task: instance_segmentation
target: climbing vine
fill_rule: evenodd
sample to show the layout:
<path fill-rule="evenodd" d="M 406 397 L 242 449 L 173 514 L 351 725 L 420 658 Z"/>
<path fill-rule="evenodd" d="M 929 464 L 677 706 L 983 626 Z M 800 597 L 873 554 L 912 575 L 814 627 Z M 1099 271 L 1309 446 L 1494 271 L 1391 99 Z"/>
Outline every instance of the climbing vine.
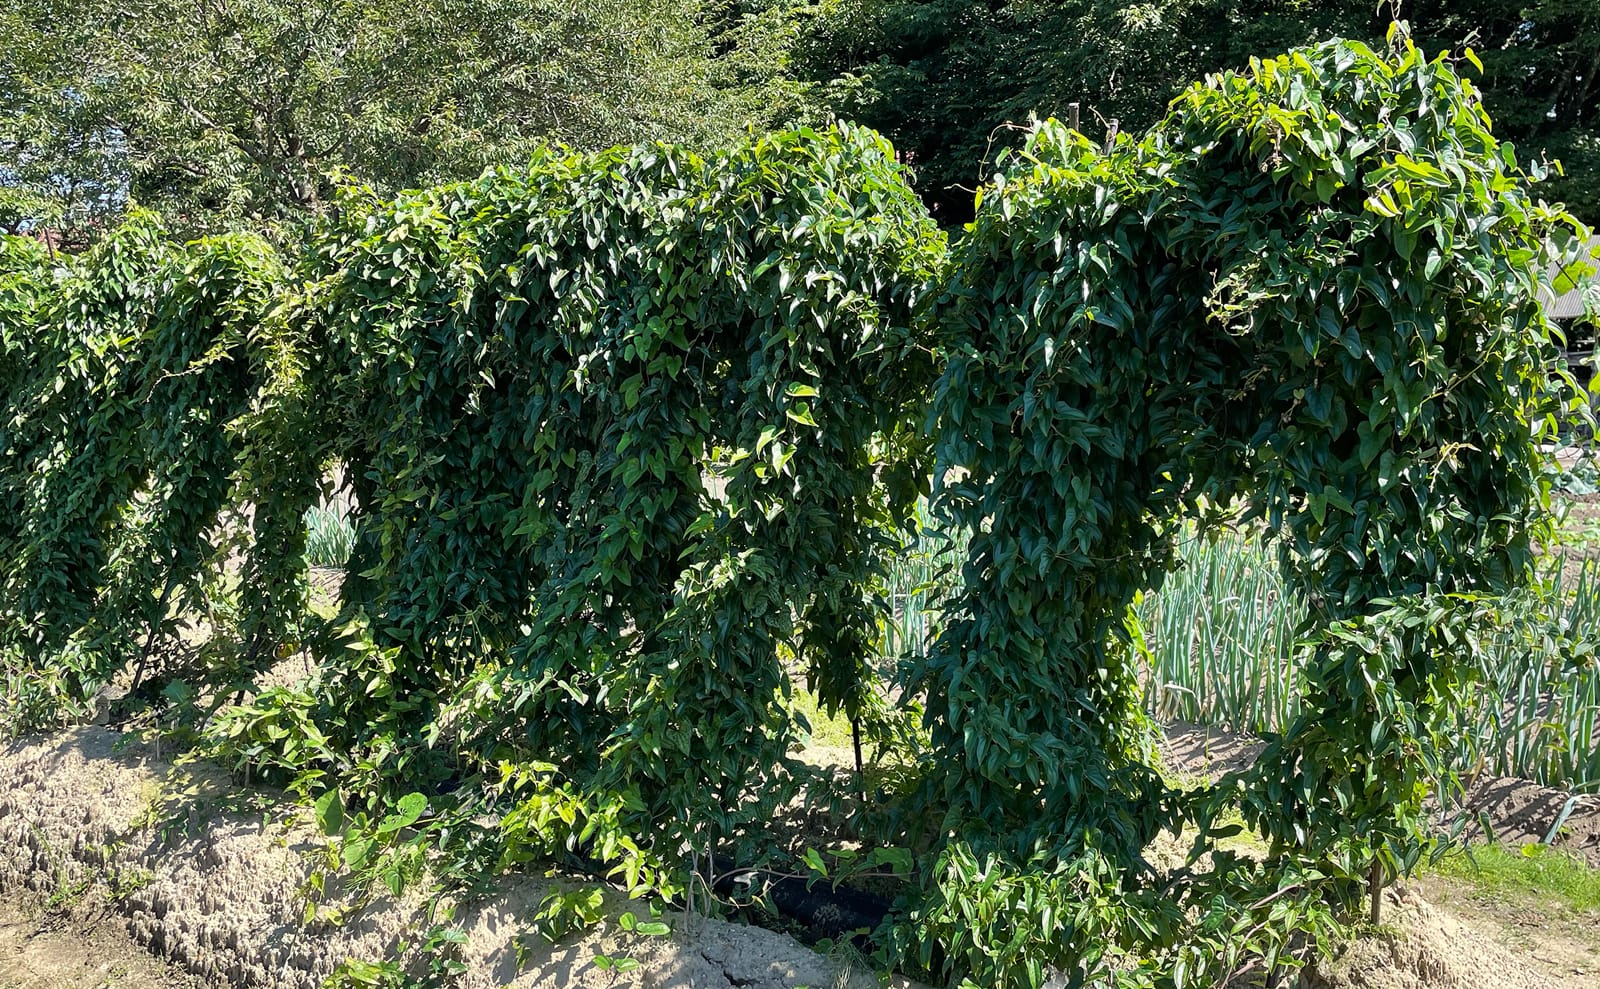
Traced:
<path fill-rule="evenodd" d="M 1473 644 L 1496 627 L 1498 597 L 1527 583 L 1550 489 L 1537 448 L 1571 407 L 1536 293 L 1540 268 L 1578 243 L 1572 219 L 1537 202 L 1511 147 L 1499 144 L 1456 60 L 1425 58 L 1398 33 L 1385 53 L 1338 41 L 1197 83 L 1149 133 L 1100 144 L 1046 121 L 983 189 L 976 219 L 949 250 L 882 139 L 850 126 L 772 134 L 713 157 L 659 145 L 586 154 L 548 147 L 526 167 L 384 200 L 354 184 L 291 258 L 244 234 L 179 245 L 142 215 L 84 256 L 55 258 L 31 240 L 0 240 L 0 655 L 15 723 L 60 721 L 120 676 L 207 722 L 216 755 L 311 798 L 328 840 L 309 910 L 339 868 L 396 891 L 431 866 L 473 877 L 555 859 L 670 898 L 704 890 L 721 861 L 767 862 L 777 813 L 819 778 L 794 762 L 796 685 L 869 736 L 920 705 L 929 742 L 874 796 L 858 778 L 842 862 L 917 864 L 914 880 L 876 936 L 886 962 L 953 983 L 989 986 L 1222 984 L 1244 964 L 1290 969 L 1423 854 L 1421 795 L 1451 771 L 1435 742 L 1474 675 Z M 1128 609 L 1173 566 L 1176 533 L 1242 524 L 1270 533 L 1308 610 L 1300 717 L 1271 739 L 1256 768 L 1211 786 L 1178 791 L 1159 773 Z M 882 587 L 930 492 L 935 513 L 965 537 L 966 557 L 936 645 L 890 678 Z M 333 493 L 350 500 L 355 549 L 332 616 L 307 607 L 303 512 Z M 304 682 L 257 691 L 256 673 L 302 647 L 315 668 Z M 552 930 L 594 911 L 589 892 L 544 906 Z M 1264 859 L 1216 848 L 1232 827 L 1267 839 Z M 1186 829 L 1199 837 L 1186 860 L 1151 852 Z M 827 859 L 790 850 L 789 868 L 825 873 Z"/>
<path fill-rule="evenodd" d="M 939 758 L 920 795 L 949 837 L 929 880 L 938 885 L 923 933 L 952 947 L 951 974 L 1038 986 L 1040 958 L 1090 979 L 1224 980 L 1233 961 L 1225 951 L 1194 958 L 1147 932 L 1182 928 L 1158 892 L 1189 908 L 1230 904 L 1223 932 L 1262 938 L 1257 950 L 1288 948 L 1294 931 L 1281 897 L 1240 864 L 1170 890 L 1142 857 L 1157 832 L 1211 819 L 1223 803 L 1237 799 L 1303 903 L 1327 891 L 1348 898 L 1363 875 L 1373 891 L 1420 855 L 1419 803 L 1429 780 L 1445 776 L 1432 736 L 1470 678 L 1472 637 L 1494 619 L 1485 600 L 1529 581 L 1534 539 L 1547 523 L 1548 483 L 1537 447 L 1564 411 L 1550 329 L 1534 300 L 1538 269 L 1577 232 L 1571 218 L 1533 202 L 1511 148 L 1495 141 L 1473 88 L 1447 57 L 1428 61 L 1401 35 L 1388 55 L 1345 41 L 1261 61 L 1194 86 L 1151 133 L 1104 149 L 1050 121 L 984 190 L 976 221 L 957 245 L 938 319 L 949 356 L 934 402 L 939 510 L 972 535 L 955 617 L 918 673 Z M 1306 713 L 1271 740 L 1254 773 L 1215 789 L 1175 794 L 1158 778 L 1124 617 L 1137 592 L 1159 585 L 1184 521 L 1211 528 L 1239 517 L 1274 533 L 1286 571 L 1311 604 Z M 955 910 L 979 882 L 1005 891 L 1009 906 L 986 921 Z M 1141 974 L 1115 958 L 1119 943 L 1163 958 Z M 1096 898 L 1121 905 L 1084 912 Z"/>
<path fill-rule="evenodd" d="M 0 528 L 0 651 L 10 672 L 39 667 L 49 676 L 12 678 L 12 699 L 25 723 L 69 715 L 131 665 L 134 686 L 166 686 L 182 674 L 220 689 L 261 663 L 265 638 L 283 636 L 300 565 L 294 546 L 269 546 L 225 537 L 224 514 L 243 510 L 241 481 L 264 470 L 261 444 L 272 430 L 241 431 L 242 421 L 265 412 L 258 398 L 272 389 L 271 350 L 282 348 L 280 327 L 267 315 L 282 269 L 264 242 L 244 236 L 210 239 L 185 247 L 172 244 L 155 220 L 140 216 L 85 256 L 50 264 L 16 238 L 6 241 L 6 254 L 32 261 L 3 283 L 6 326 L 4 417 L 0 421 L 0 494 L 6 509 Z M 256 656 L 195 655 L 181 637 L 186 616 L 213 614 L 228 556 L 236 550 L 248 561 L 244 599 L 285 598 L 282 608 L 246 607 L 261 619 L 238 630 Z M 275 487 L 251 501 L 255 529 L 273 526 L 278 502 L 294 492 Z"/>
<path fill-rule="evenodd" d="M 379 648 L 399 650 L 395 687 L 418 699 L 416 723 L 457 723 L 456 744 L 489 768 L 504 760 L 550 767 L 517 779 L 628 806 L 633 839 L 659 849 L 758 841 L 773 810 L 795 786 L 784 768 L 793 736 L 785 697 L 800 676 L 830 709 L 860 719 L 884 704 L 872 659 L 882 610 L 872 595 L 926 478 L 925 443 L 909 425 L 933 375 L 932 355 L 911 315 L 944 247 L 880 138 L 843 128 L 775 135 L 714 159 L 660 146 L 582 156 L 549 149 L 528 168 L 378 203 L 352 191 L 339 222 L 323 234 L 312 302 L 325 340 L 330 416 L 327 447 L 343 464 L 355 495 L 358 542 L 347 602 L 361 607 Z"/>

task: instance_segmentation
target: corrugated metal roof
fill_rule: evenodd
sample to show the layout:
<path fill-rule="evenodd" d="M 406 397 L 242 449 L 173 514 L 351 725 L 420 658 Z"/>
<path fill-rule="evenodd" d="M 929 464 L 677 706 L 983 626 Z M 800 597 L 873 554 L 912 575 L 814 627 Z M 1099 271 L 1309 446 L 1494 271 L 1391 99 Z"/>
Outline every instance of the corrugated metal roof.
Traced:
<path fill-rule="evenodd" d="M 1559 296 L 1553 297 L 1550 291 L 1541 287 L 1539 291 L 1539 300 L 1544 306 L 1547 316 L 1554 320 L 1572 320 L 1585 315 L 1583 288 L 1600 282 L 1600 236 L 1589 238 L 1585 245 L 1586 252 L 1593 260 L 1589 263 L 1596 269 L 1587 273 L 1575 271 L 1570 274 L 1579 284 Z M 1546 273 L 1550 282 L 1555 282 L 1562 273 L 1557 266 L 1552 266 Z"/>

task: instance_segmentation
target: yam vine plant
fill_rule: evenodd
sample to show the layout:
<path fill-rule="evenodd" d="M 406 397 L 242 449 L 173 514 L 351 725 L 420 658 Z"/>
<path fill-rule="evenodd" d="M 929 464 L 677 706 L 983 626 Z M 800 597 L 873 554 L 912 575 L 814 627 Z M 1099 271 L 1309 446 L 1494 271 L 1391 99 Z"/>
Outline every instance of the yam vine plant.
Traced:
<path fill-rule="evenodd" d="M 799 676 L 828 711 L 870 725 L 883 717 L 886 693 L 873 662 L 887 605 L 879 592 L 928 477 L 928 443 L 917 428 L 937 366 L 916 308 L 945 255 L 944 239 L 907 186 L 888 146 L 871 133 L 845 127 L 771 135 L 711 158 L 660 145 L 580 155 L 552 147 L 526 167 L 381 201 L 355 188 L 317 239 L 293 310 L 319 340 L 314 374 L 326 405 L 320 428 L 305 438 L 350 478 L 356 539 L 337 623 L 362 649 L 332 648 L 313 693 L 278 692 L 224 722 L 233 744 L 259 754 L 267 726 L 307 717 L 346 760 L 304 766 L 372 800 L 395 784 L 449 787 L 464 822 L 489 805 L 501 823 L 485 840 L 507 864 L 574 852 L 669 889 L 686 882 L 686 848 L 749 860 L 766 851 L 769 822 L 802 781 L 790 765 L 796 727 L 785 699 Z"/>
<path fill-rule="evenodd" d="M 948 360 L 934 399 L 936 510 L 972 536 L 952 619 L 919 671 L 937 754 L 920 797 L 942 819 L 927 901 L 912 916 L 925 960 L 942 944 L 950 975 L 979 984 L 1040 985 L 1043 971 L 1060 967 L 1075 985 L 1225 983 L 1242 951 L 1293 966 L 1322 897 L 1349 904 L 1411 867 L 1424 849 L 1419 816 L 1426 783 L 1448 774 L 1437 741 L 1473 677 L 1473 650 L 1497 623 L 1496 597 L 1529 582 L 1535 535 L 1547 530 L 1549 478 L 1536 447 L 1572 405 L 1535 292 L 1540 266 L 1582 229 L 1567 215 L 1534 202 L 1512 149 L 1495 140 L 1474 88 L 1450 58 L 1426 59 L 1397 28 L 1388 53 L 1341 41 L 1266 59 L 1191 87 L 1149 133 L 1102 147 L 1054 122 L 1044 122 L 983 190 L 976 220 L 957 244 L 937 318 Z M 1227 522 L 1235 504 L 1277 534 L 1285 576 L 1309 604 L 1299 715 L 1273 736 L 1254 771 L 1201 791 L 1173 793 L 1157 774 L 1125 623 L 1135 594 L 1160 584 L 1186 519 L 1204 530 Z M 1231 801 L 1270 843 L 1269 868 L 1214 852 L 1211 871 L 1161 875 L 1142 856 L 1159 832 L 1208 823 Z"/>
<path fill-rule="evenodd" d="M 155 686 L 181 675 L 216 690 L 246 684 L 298 620 L 299 513 L 282 507 L 317 476 L 294 463 L 292 437 L 301 396 L 295 372 L 303 350 L 291 329 L 271 314 L 284 266 L 264 241 L 242 234 L 174 245 L 154 218 L 139 215 L 87 255 L 56 260 L 22 238 L 6 238 L 0 299 L 0 556 L 0 656 L 8 675 L 7 703 L 24 726 L 68 717 L 121 672 L 134 667 L 134 683 Z M 233 606 L 232 637 L 203 655 L 182 640 L 183 615 L 215 614 L 224 595 Z M 241 563 L 225 578 L 224 562 L 236 552 Z M 222 593 L 229 580 L 240 593 Z"/>
<path fill-rule="evenodd" d="M 385 199 L 352 185 L 298 257 L 282 259 L 248 235 L 174 245 L 142 218 L 87 255 L 58 261 L 8 240 L 0 278 L 0 652 L 28 721 L 44 722 L 155 657 L 191 653 L 215 704 L 287 646 L 303 644 L 317 662 L 306 682 L 265 690 L 208 723 L 216 754 L 316 801 L 330 866 L 397 886 L 424 870 L 474 881 L 532 862 L 569 864 L 673 900 L 724 863 L 827 866 L 820 852 L 773 848 L 772 823 L 791 800 L 828 794 L 789 753 L 799 733 L 787 696 L 801 677 L 826 711 L 889 737 L 890 696 L 924 713 L 929 738 L 895 793 L 859 794 L 837 861 L 916 866 L 895 911 L 877 933 L 884 962 L 962 986 L 1189 986 L 1300 965 L 1354 907 L 1422 855 L 1421 794 L 1450 768 L 1440 751 L 1505 595 L 1528 584 L 1536 537 L 1547 530 L 1549 482 L 1537 445 L 1575 405 L 1535 294 L 1542 263 L 1576 245 L 1576 222 L 1539 202 L 1453 60 L 1427 59 L 1399 34 L 1387 52 L 1335 41 L 1197 83 L 1150 132 L 1101 145 L 1049 121 L 999 167 L 953 251 L 912 192 L 887 143 L 853 126 L 769 134 L 712 157 L 658 145 L 583 155 L 548 147 L 525 168 Z M 1240 517 L 1273 529 L 1285 579 L 1308 604 L 1295 676 L 1300 706 L 1250 773 L 1179 793 L 1157 771 L 1128 622 L 1137 593 L 1160 585 L 1180 533 L 1227 525 Z M 928 495 L 964 558 L 955 587 L 929 579 L 942 627 L 896 684 L 883 682 L 893 586 Z M 355 541 L 333 620 L 306 616 L 304 518 L 334 464 L 348 484 Z M 1271 846 L 1262 861 L 1213 847 L 1234 808 Z M 1198 838 L 1185 864 L 1153 865 L 1152 843 L 1187 829 Z M 220 614 L 220 645 L 186 646 L 181 624 Z M 546 919 L 584 920 L 574 901 L 545 904 Z"/>

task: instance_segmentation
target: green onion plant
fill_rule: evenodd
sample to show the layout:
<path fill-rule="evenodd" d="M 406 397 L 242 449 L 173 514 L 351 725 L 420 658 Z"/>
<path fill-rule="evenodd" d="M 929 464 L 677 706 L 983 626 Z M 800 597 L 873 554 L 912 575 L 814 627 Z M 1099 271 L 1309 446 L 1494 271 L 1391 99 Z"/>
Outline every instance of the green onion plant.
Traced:
<path fill-rule="evenodd" d="M 348 564 L 355 543 L 355 528 L 346 511 L 340 506 L 316 506 L 307 510 L 304 517 L 307 533 L 305 555 L 308 566 L 341 569 Z"/>
<path fill-rule="evenodd" d="M 1147 707 L 1157 719 L 1185 721 L 1256 733 L 1275 730 L 1292 719 L 1300 703 L 1295 632 L 1307 609 L 1284 584 L 1271 549 L 1241 532 L 1210 540 L 1194 539 L 1181 549 L 1182 562 L 1158 591 L 1145 595 L 1135 606 L 1136 632 L 1143 645 Z M 1456 712 L 1453 762 L 1464 775 L 1516 776 L 1575 791 L 1600 791 L 1600 671 L 1596 664 L 1600 633 L 1600 558 L 1586 557 L 1552 576 L 1545 595 L 1528 594 L 1505 602 L 1506 628 L 1488 642 L 1481 662 L 1483 682 L 1470 705 Z"/>

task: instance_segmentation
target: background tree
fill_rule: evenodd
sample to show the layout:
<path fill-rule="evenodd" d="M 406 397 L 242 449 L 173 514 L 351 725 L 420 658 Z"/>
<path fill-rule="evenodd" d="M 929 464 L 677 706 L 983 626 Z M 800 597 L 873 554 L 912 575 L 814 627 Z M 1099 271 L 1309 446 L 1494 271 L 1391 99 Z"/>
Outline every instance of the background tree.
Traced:
<path fill-rule="evenodd" d="M 1600 89 L 1600 3 L 1595 0 L 1540 0 L 1522 6 L 1485 0 L 1455 3 L 1434 1 L 1416 8 L 1416 37 L 1432 49 L 1461 44 L 1474 35 L 1485 69 L 1481 85 L 1499 137 L 1516 141 L 1520 154 L 1560 159 L 1566 174 L 1553 180 L 1546 195 L 1564 199 L 1576 214 L 1591 224 L 1600 223 Z"/>
<path fill-rule="evenodd" d="M 489 163 L 523 161 L 536 141 L 553 138 L 585 149 L 660 137 L 714 144 L 747 125 L 798 114 L 799 86 L 772 86 L 774 60 L 755 64 L 743 54 L 754 36 L 741 19 L 722 32 L 716 48 L 699 4 L 690 0 L 604 0 L 576 5 L 555 0 L 268 0 L 246 3 L 235 0 L 22 0 L 0 20 L 0 90 L 7 108 L 0 120 L 0 181 L 14 201 L 33 198 L 32 221 L 84 230 L 131 199 L 161 210 L 189 229 L 279 224 L 319 212 L 331 194 L 330 172 L 345 169 L 387 191 L 476 173 Z"/>
<path fill-rule="evenodd" d="M 93 77 L 66 33 L 59 30 L 62 19 L 55 10 L 28 11 L 18 7 L 0 12 L 0 230 L 13 234 L 27 227 L 84 230 L 95 216 L 120 205 L 126 195 L 126 183 L 116 181 L 111 163 L 122 154 L 119 134 L 99 122 L 101 87 L 88 83 Z"/>
<path fill-rule="evenodd" d="M 490 162 L 521 163 L 537 140 L 554 138 L 585 149 L 662 137 L 715 147 L 746 128 L 813 121 L 819 108 L 882 130 L 917 166 L 919 191 L 946 225 L 970 219 L 974 191 L 998 149 L 1016 144 L 1030 115 L 1059 115 L 1080 102 L 1086 131 L 1099 138 L 1115 117 L 1125 131 L 1147 128 L 1189 81 L 1268 52 L 1342 36 L 1377 41 L 1397 9 L 1365 0 L 1153 0 L 1132 4 L 1087 0 L 606 0 L 576 5 L 555 0 L 265 1 L 215 0 L 16 0 L 0 18 L 0 227 L 48 226 L 81 240 L 132 200 L 162 210 L 190 229 L 291 222 L 322 209 L 334 170 L 348 170 L 385 191 L 475 174 Z M 1498 132 L 1526 158 L 1560 158 L 1568 174 L 1546 188 L 1587 220 L 1600 221 L 1600 142 L 1594 120 L 1600 96 L 1600 3 L 1595 0 L 1415 0 L 1399 8 L 1423 51 L 1476 49 L 1485 67 L 1479 81 Z"/>

